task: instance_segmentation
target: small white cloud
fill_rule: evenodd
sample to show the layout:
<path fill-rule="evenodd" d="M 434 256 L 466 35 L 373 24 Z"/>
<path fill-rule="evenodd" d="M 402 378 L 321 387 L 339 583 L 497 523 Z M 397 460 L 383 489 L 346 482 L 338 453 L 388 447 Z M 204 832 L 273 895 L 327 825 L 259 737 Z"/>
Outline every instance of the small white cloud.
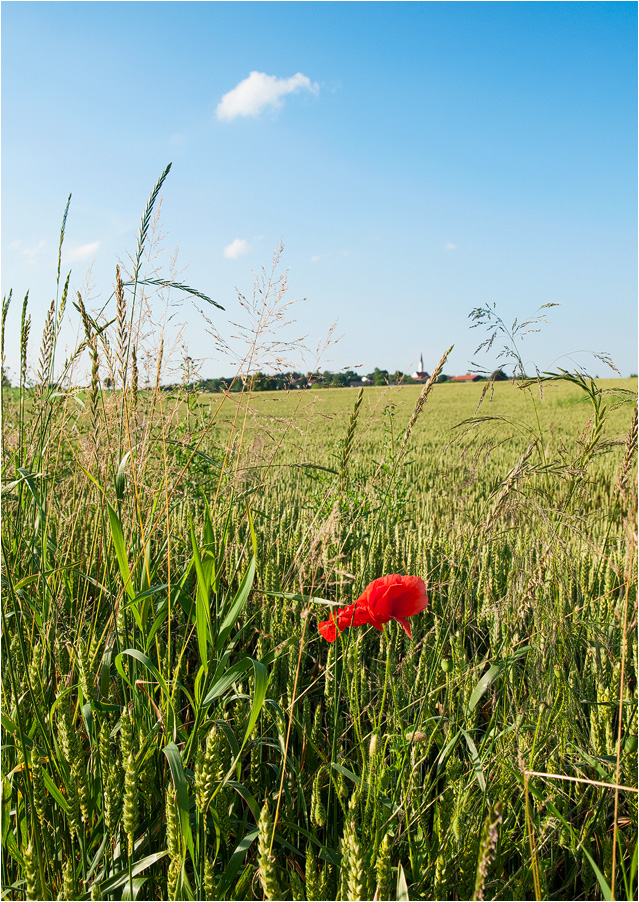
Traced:
<path fill-rule="evenodd" d="M 458 245 L 449 242 L 445 244 L 445 250 L 454 250 L 458 249 Z"/>
<path fill-rule="evenodd" d="M 26 258 L 28 265 L 32 265 L 36 262 L 36 258 L 46 249 L 46 242 L 43 240 L 39 240 L 37 244 L 31 247 L 24 247 L 21 251 L 22 255 Z M 16 242 L 17 247 L 20 247 L 20 242 Z"/>
<path fill-rule="evenodd" d="M 330 256 L 330 255 L 326 253 L 324 254 L 314 255 L 310 258 L 312 263 L 316 263 Z"/>
<path fill-rule="evenodd" d="M 228 121 L 240 116 L 257 116 L 267 108 L 276 109 L 282 105 L 282 99 L 285 95 L 303 90 L 307 90 L 314 94 L 319 93 L 319 84 L 311 81 L 307 76 L 299 72 L 289 78 L 280 78 L 260 72 L 252 71 L 247 78 L 242 81 L 234 88 L 223 96 L 217 107 L 217 118 Z"/>
<path fill-rule="evenodd" d="M 236 259 L 249 253 L 251 247 L 245 239 L 237 238 L 224 248 L 223 254 L 226 259 Z"/>
<path fill-rule="evenodd" d="M 77 262 L 94 256 L 97 252 L 100 246 L 100 241 L 94 242 L 79 246 L 68 251 L 65 256 L 69 262 Z"/>

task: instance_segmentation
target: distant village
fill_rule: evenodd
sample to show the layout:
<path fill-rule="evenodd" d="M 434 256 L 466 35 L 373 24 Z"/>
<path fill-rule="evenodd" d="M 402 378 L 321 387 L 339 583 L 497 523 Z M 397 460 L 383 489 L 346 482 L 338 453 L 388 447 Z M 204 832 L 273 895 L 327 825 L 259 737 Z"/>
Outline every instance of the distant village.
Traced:
<path fill-rule="evenodd" d="M 250 382 L 250 386 L 253 391 L 295 390 L 352 387 L 409 385 L 425 383 L 430 379 L 430 375 L 424 368 L 423 356 L 420 356 L 419 368 L 410 375 L 399 370 L 392 372 L 376 367 L 370 374 L 362 375 L 351 369 L 335 372 L 330 371 L 303 373 L 295 371 L 283 373 L 269 374 L 258 372 L 249 377 L 222 378 L 204 379 L 187 386 L 192 389 L 207 392 L 240 391 Z M 500 368 L 489 375 L 471 374 L 456 375 L 440 374 L 437 383 L 470 383 L 489 380 L 496 381 L 506 381 L 510 378 Z M 169 389 L 178 386 L 165 386 Z"/>

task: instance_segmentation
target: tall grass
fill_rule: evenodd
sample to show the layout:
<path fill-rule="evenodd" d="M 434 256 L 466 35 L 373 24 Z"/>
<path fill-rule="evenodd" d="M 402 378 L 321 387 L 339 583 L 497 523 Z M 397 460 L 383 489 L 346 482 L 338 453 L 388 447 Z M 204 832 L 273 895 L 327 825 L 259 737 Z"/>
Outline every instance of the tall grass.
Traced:
<path fill-rule="evenodd" d="M 160 386 L 169 334 L 157 340 L 153 379 L 139 376 L 150 290 L 181 290 L 206 301 L 206 295 L 152 269 L 152 228 L 168 168 L 154 188 L 142 219 L 130 275 L 117 269 L 109 305 L 96 313 L 75 297 L 81 338 L 67 361 L 57 361 L 58 339 L 70 289 L 58 266 L 57 297 L 47 314 L 33 387 L 26 372 L 32 330 L 27 298 L 22 307 L 20 385 L 3 391 L 2 506 L 2 890 L 4 898 L 303 899 L 636 898 L 637 748 L 635 386 L 598 383 L 581 374 L 563 373 L 494 386 L 475 413 L 475 386 L 252 394 L 248 378 L 241 393 L 197 397 L 187 386 L 170 396 Z M 412 640 L 397 628 L 347 630 L 329 647 L 315 629 L 328 604 L 351 602 L 371 579 L 391 572 L 418 574 L 428 582 L 431 609 L 413 620 Z M 288 304 L 276 261 L 246 305 L 250 314 L 246 353 L 238 356 L 238 379 L 261 354 L 281 355 L 270 333 Z M 88 380 L 81 390 L 73 381 L 74 368 L 85 366 Z"/>

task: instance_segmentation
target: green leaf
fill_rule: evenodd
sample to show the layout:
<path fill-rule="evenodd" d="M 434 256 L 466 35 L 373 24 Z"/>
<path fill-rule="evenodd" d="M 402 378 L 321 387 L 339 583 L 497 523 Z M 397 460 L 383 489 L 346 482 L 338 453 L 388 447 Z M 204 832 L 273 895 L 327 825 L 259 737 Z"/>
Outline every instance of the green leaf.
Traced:
<path fill-rule="evenodd" d="M 220 895 L 224 895 L 227 888 L 233 885 L 240 867 L 250 846 L 258 835 L 258 830 L 253 830 L 245 835 L 243 839 L 238 844 L 226 868 L 219 886 L 218 891 Z"/>
<path fill-rule="evenodd" d="M 467 705 L 467 712 L 469 713 L 473 711 L 481 698 L 486 692 L 496 681 L 507 668 L 529 651 L 530 647 L 527 646 L 520 649 L 512 655 L 501 661 L 496 662 L 481 678 L 475 687 L 471 695 Z"/>
<path fill-rule="evenodd" d="M 131 581 L 131 577 L 122 527 L 117 513 L 108 500 L 106 501 L 111 531 L 112 538 L 121 575 L 124 582 L 126 592 L 132 602 L 135 598 L 135 593 Z M 139 627 L 142 628 L 137 610 L 134 606 L 133 612 Z"/>
<path fill-rule="evenodd" d="M 226 692 L 239 677 L 243 673 L 246 671 L 252 662 L 251 658 L 246 657 L 229 668 L 224 674 L 220 676 L 216 673 L 216 677 L 218 677 L 202 702 L 202 707 L 206 707 Z"/>
<path fill-rule="evenodd" d="M 121 896 L 122 900 L 134 900 L 138 898 L 140 891 L 148 879 L 146 877 L 140 878 L 139 877 L 133 879 L 130 883 L 128 880 L 123 888 Z M 131 895 L 131 883 L 133 891 Z"/>
<path fill-rule="evenodd" d="M 196 628 L 198 647 L 201 664 L 208 673 L 208 643 L 211 637 L 209 606 L 209 594 L 211 584 L 208 580 L 202 562 L 192 522 L 190 522 L 190 531 L 194 562 L 197 576 L 196 612 Z"/>
<path fill-rule="evenodd" d="M 136 649 L 129 648 L 125 650 L 116 656 L 115 662 L 116 668 L 125 681 L 133 688 L 124 671 L 122 663 L 123 656 L 127 655 L 137 660 L 145 666 L 153 675 L 167 697 L 170 695 L 168 687 L 164 678 L 148 656 Z"/>
<path fill-rule="evenodd" d="M 66 814 L 68 814 L 68 805 L 66 800 L 63 796 L 47 771 L 43 767 L 42 771 L 43 779 L 46 787 L 51 795 Z"/>
<path fill-rule="evenodd" d="M 176 798 L 179 811 L 182 834 L 189 849 L 192 858 L 195 863 L 193 839 L 190 824 L 190 807 L 187 783 L 182 760 L 179 750 L 172 741 L 163 750 L 168 761 L 176 793 Z"/>
<path fill-rule="evenodd" d="M 409 902 L 408 888 L 404 871 L 402 864 L 399 861 L 398 868 L 397 883 L 396 896 L 397 902 Z"/>
<path fill-rule="evenodd" d="M 484 793 L 486 790 L 486 784 L 480 759 L 476 746 L 469 734 L 463 729 L 460 730 L 466 741 L 475 772 L 475 776 L 479 785 Z"/>
<path fill-rule="evenodd" d="M 107 893 L 111 893 L 120 887 L 125 885 L 129 880 L 129 872 L 126 868 L 119 871 L 104 882 L 100 881 L 99 886 L 102 895 L 101 898 L 105 898 Z M 165 850 L 145 857 L 134 863 L 131 868 L 131 876 L 135 876 L 166 856 L 169 852 Z"/>
<path fill-rule="evenodd" d="M 611 889 L 594 860 L 582 843 L 582 849 L 595 873 L 601 889 L 604 899 L 608 902 L 612 902 L 612 894 Z"/>
<path fill-rule="evenodd" d="M 471 695 L 467 705 L 467 712 L 469 713 L 473 711 L 481 698 L 505 670 L 505 665 L 502 661 L 491 667 L 481 678 L 475 687 Z"/>
<path fill-rule="evenodd" d="M 220 650 L 226 641 L 248 599 L 251 590 L 255 575 L 256 561 L 255 556 L 253 556 L 236 595 L 221 625 L 215 645 L 216 650 Z"/>
<path fill-rule="evenodd" d="M 253 665 L 255 680 L 250 718 L 247 726 L 243 745 L 247 742 L 254 728 L 265 700 L 269 677 L 268 671 L 264 664 L 251 658 Z"/>

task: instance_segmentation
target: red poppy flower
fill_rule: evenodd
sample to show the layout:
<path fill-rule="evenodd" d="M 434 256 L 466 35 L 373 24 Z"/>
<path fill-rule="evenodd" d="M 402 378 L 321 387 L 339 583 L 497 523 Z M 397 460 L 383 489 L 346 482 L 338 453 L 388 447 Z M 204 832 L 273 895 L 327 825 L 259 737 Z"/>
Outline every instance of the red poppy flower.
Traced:
<path fill-rule="evenodd" d="M 381 631 L 384 624 L 392 620 L 399 622 L 410 638 L 411 632 L 407 618 L 423 611 L 429 605 L 424 581 L 417 577 L 392 574 L 377 579 L 370 583 L 359 598 L 355 602 L 332 613 L 329 619 L 319 623 L 319 632 L 329 642 L 335 641 L 338 633 L 350 626 L 354 627 L 369 624 Z"/>

